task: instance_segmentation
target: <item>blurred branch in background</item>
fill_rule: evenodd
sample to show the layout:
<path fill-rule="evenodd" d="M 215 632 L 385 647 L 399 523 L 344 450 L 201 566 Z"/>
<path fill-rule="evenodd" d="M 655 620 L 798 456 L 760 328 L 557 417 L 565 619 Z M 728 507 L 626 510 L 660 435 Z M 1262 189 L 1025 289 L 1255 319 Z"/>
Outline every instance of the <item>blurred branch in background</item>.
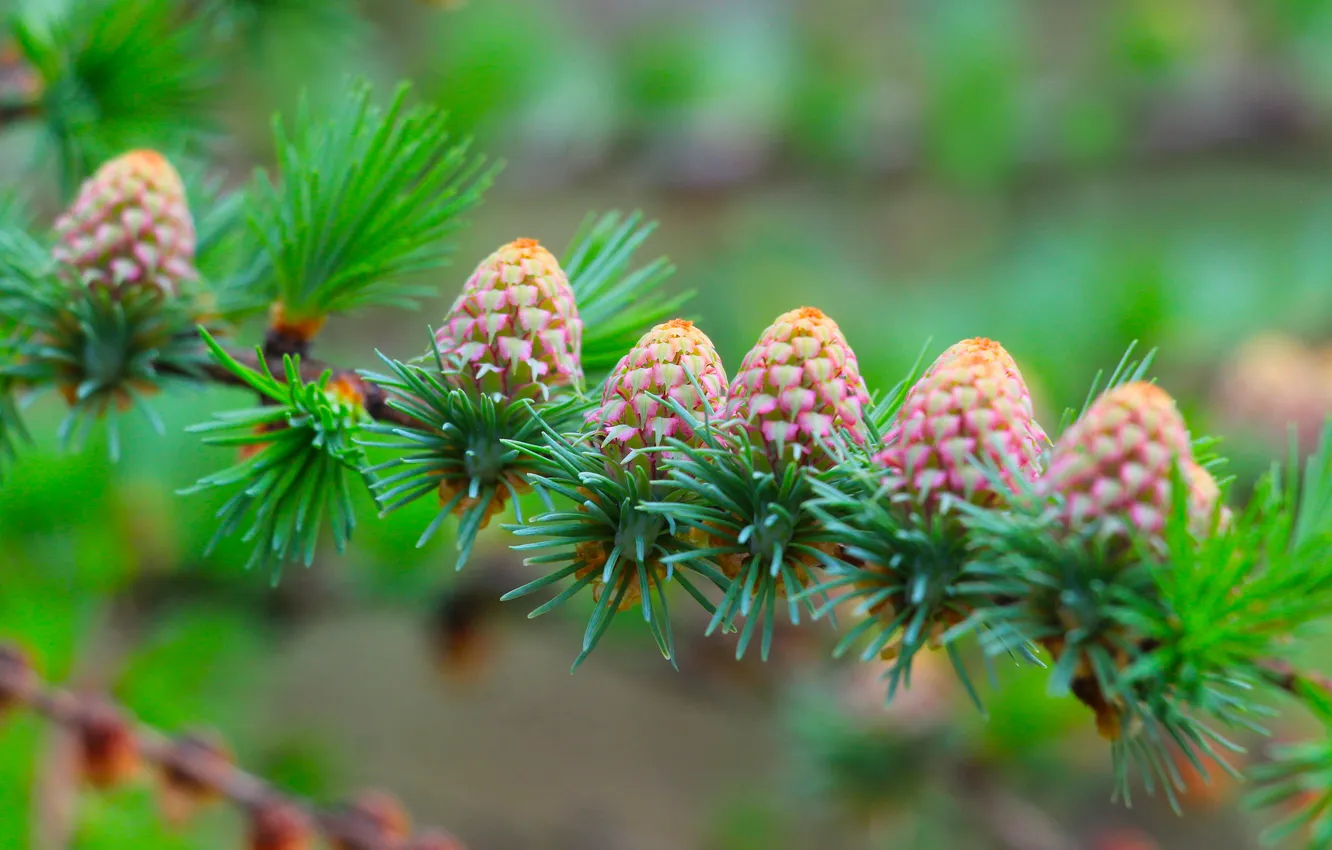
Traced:
<path fill-rule="evenodd" d="M 309 847 L 316 833 L 343 850 L 383 850 L 399 846 L 415 850 L 455 850 L 459 846 L 448 836 L 427 830 L 413 838 L 409 819 L 394 799 L 378 793 L 363 794 L 342 808 L 316 811 L 304 803 L 287 798 L 260 779 L 234 766 L 226 747 L 206 736 L 188 735 L 170 739 L 153 729 L 136 726 L 124 710 L 98 697 L 83 697 L 43 685 L 17 647 L 0 645 L 0 709 L 27 708 L 66 728 L 74 737 L 79 780 L 105 791 L 137 778 L 143 764 L 152 765 L 159 775 L 165 815 L 177 819 L 201 805 L 222 797 L 247 813 L 249 850 L 292 850 Z"/>

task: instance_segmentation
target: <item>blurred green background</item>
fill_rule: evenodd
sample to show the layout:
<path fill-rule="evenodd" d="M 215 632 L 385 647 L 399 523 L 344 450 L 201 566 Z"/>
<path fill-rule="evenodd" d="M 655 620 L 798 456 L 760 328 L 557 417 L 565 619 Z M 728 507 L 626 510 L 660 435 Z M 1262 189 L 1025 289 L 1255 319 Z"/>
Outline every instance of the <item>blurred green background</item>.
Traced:
<path fill-rule="evenodd" d="M 343 96 L 349 73 L 388 83 L 409 76 L 506 168 L 422 314 L 375 312 L 329 325 L 320 353 L 343 366 L 374 366 L 374 352 L 415 355 L 475 261 L 520 235 L 562 247 L 588 210 L 640 209 L 662 225 L 646 250 L 670 255 L 679 270 L 671 286 L 698 291 L 690 309 L 731 367 L 777 313 L 811 303 L 840 321 L 873 388 L 892 386 L 918 356 L 972 335 L 999 338 L 1020 362 L 1050 429 L 1134 340 L 1161 350 L 1155 374 L 1180 399 L 1195 431 L 1222 434 L 1236 477 L 1232 501 L 1294 435 L 1305 445 L 1332 402 L 1332 0 L 469 0 L 177 0 L 184 17 L 207 7 L 212 70 L 206 160 L 234 186 L 271 160 L 270 117 L 307 89 L 323 104 Z M 1001 668 L 982 719 L 937 659 L 926 663 L 912 692 L 885 713 L 873 666 L 827 662 L 828 630 L 786 632 L 774 663 L 732 663 L 729 641 L 702 639 L 702 622 L 677 624 L 681 672 L 669 669 L 633 618 L 618 618 L 615 639 L 570 678 L 584 607 L 528 622 L 523 608 L 488 604 L 528 575 L 492 526 L 485 554 L 455 576 L 449 536 L 412 548 L 431 511 L 425 504 L 376 520 L 367 497 L 353 549 L 280 577 L 244 572 L 241 546 L 203 556 L 217 502 L 173 493 L 231 459 L 183 431 L 213 410 L 250 404 L 243 392 L 156 400 L 169 429 L 164 440 L 133 419 L 118 466 L 95 441 L 77 456 L 55 451 L 59 401 L 42 397 L 28 411 L 37 442 L 0 488 L 0 637 L 21 639 L 51 678 L 115 692 L 146 721 L 173 730 L 203 723 L 225 732 L 246 764 L 288 789 L 328 800 L 360 787 L 393 788 L 422 821 L 450 827 L 475 850 L 635 850 L 788 848 L 1006 848 L 1014 850 L 1256 847 L 1270 816 L 1241 813 L 1235 781 L 1191 781 L 1183 819 L 1140 791 L 1131 809 L 1112 802 L 1109 756 L 1079 705 L 1046 697 L 1041 671 Z M 148 787 L 68 804 L 68 766 L 58 735 L 22 718 L 0 730 L 0 847 L 165 849 L 237 847 L 237 819 L 221 810 L 179 830 L 162 826 Z M 47 223 L 59 208 L 58 181 L 38 130 L 19 124 L 0 132 L 0 169 Z M 1307 732 L 1291 713 L 1274 726 L 1282 740 Z"/>

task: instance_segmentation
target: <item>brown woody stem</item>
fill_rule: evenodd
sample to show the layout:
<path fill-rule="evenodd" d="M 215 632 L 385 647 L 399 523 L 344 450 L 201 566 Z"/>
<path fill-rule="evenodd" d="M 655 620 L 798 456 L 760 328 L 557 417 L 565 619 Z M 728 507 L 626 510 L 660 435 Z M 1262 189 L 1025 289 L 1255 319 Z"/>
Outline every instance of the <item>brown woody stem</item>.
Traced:
<path fill-rule="evenodd" d="M 364 380 L 356 371 L 336 368 L 317 360 L 302 358 L 299 365 L 302 380 L 313 383 L 326 372 L 331 372 L 331 381 L 341 381 L 349 383 L 360 392 L 366 412 L 375 420 L 411 428 L 421 428 L 421 423 L 389 405 L 390 395 L 380 387 Z M 242 379 L 219 364 L 208 364 L 202 371 L 209 382 L 222 386 L 249 387 Z M 253 352 L 229 350 L 228 354 L 239 363 L 255 371 L 263 371 L 258 356 Z M 266 365 L 275 378 L 284 375 L 283 355 L 266 352 Z"/>
<path fill-rule="evenodd" d="M 290 316 L 283 302 L 279 301 L 273 303 L 269 313 L 269 324 L 263 344 L 263 350 L 266 357 L 280 357 L 285 354 L 307 357 L 315 338 L 326 322 L 326 317 L 302 318 Z"/>

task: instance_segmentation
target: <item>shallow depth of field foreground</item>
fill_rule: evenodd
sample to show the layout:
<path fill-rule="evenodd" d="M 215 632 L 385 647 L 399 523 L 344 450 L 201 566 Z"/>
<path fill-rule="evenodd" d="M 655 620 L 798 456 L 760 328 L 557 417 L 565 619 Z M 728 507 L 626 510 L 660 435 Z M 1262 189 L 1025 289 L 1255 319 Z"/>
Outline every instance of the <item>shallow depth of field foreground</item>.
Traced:
<path fill-rule="evenodd" d="M 1332 89 L 1326 85 L 1332 2 L 727 0 L 30 0 L 5 7 L 0 58 L 0 848 L 48 850 L 1230 850 L 1332 848 Z"/>

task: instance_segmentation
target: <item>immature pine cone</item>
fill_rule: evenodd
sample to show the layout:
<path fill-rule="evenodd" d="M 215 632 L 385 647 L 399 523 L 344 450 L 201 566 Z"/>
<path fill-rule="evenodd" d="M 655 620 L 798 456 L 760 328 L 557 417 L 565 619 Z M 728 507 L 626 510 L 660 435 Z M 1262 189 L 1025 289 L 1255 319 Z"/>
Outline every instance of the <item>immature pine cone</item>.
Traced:
<path fill-rule="evenodd" d="M 459 380 L 480 392 L 509 399 L 545 397 L 551 389 L 567 385 L 580 386 L 583 378 L 580 358 L 583 327 L 568 279 L 555 258 L 533 239 L 518 239 L 500 248 L 476 268 L 449 312 L 444 325 L 436 333 L 436 344 L 448 367 L 456 360 Z"/>
<path fill-rule="evenodd" d="M 770 465 L 776 467 L 786 460 L 822 467 L 833 462 L 820 443 L 834 440 L 840 428 L 846 430 L 857 443 L 863 440 L 863 406 L 868 403 L 868 395 L 859 373 L 856 357 L 836 323 L 816 308 L 804 307 L 779 316 L 745 357 L 728 391 L 727 419 L 740 419 L 755 446 L 760 446 Z"/>
<path fill-rule="evenodd" d="M 87 285 L 108 286 L 119 292 L 131 287 L 147 287 L 168 295 L 177 294 L 182 283 L 197 278 L 194 262 L 196 237 L 183 183 L 175 168 L 159 153 L 149 150 L 135 150 L 104 163 L 83 185 L 73 205 L 54 224 L 59 238 L 52 255 Z"/>
<path fill-rule="evenodd" d="M 725 406 L 727 380 L 723 364 L 710 339 L 689 321 L 675 318 L 648 331 L 614 369 L 605 384 L 600 406 L 587 416 L 589 424 L 596 425 L 601 451 L 613 467 L 622 466 L 624 458 L 633 450 L 663 445 L 668 437 L 692 443 L 699 442 L 689 421 L 653 397 L 674 400 L 698 422 L 720 416 Z M 654 480 L 661 465 L 662 452 L 648 452 L 638 457 L 636 464 Z"/>
<path fill-rule="evenodd" d="M 1171 396 L 1152 383 L 1135 382 L 1110 390 L 1095 400 L 1089 409 L 1060 437 L 1051 456 L 1049 472 L 1042 482 L 1043 491 L 1064 496 L 1063 522 L 1072 529 L 1097 522 L 1110 537 L 1140 536 L 1159 549 L 1171 502 L 1173 465 L 1179 464 L 1198 495 L 1191 499 L 1190 513 L 1201 523 L 1204 507 L 1208 518 L 1217 497 L 1190 468 L 1193 462 L 1189 432 Z"/>
<path fill-rule="evenodd" d="M 1038 478 L 1042 453 L 1049 439 L 1034 418 L 1029 390 L 1015 362 L 1000 344 L 982 337 L 958 342 L 943 353 L 909 391 L 891 429 L 884 435 L 883 448 L 874 459 L 887 470 L 887 483 L 896 491 L 910 494 L 937 508 L 943 493 L 980 505 L 992 505 L 1000 498 L 978 460 L 997 467 L 1006 484 L 1014 484 L 1014 475 L 1030 482 Z"/>

